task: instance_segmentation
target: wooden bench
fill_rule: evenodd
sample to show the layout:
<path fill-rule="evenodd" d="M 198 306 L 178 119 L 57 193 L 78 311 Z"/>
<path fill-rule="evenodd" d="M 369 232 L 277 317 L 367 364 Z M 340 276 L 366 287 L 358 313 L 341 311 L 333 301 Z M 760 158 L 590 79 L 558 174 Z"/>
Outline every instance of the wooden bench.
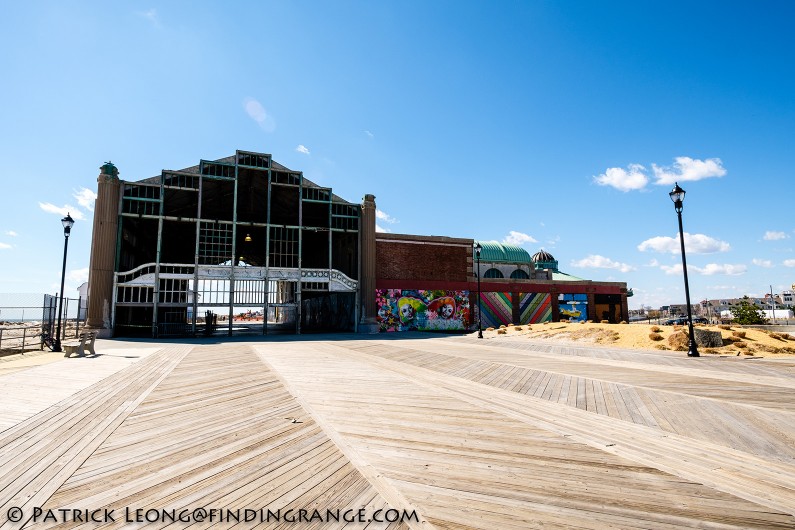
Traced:
<path fill-rule="evenodd" d="M 86 348 L 92 355 L 95 355 L 94 345 L 97 334 L 97 332 L 91 331 L 89 332 L 83 332 L 79 334 L 79 341 L 71 341 L 67 343 L 63 343 L 63 350 L 65 353 L 65 357 L 69 357 L 73 353 L 77 353 L 77 355 L 81 356 L 85 355 Z"/>

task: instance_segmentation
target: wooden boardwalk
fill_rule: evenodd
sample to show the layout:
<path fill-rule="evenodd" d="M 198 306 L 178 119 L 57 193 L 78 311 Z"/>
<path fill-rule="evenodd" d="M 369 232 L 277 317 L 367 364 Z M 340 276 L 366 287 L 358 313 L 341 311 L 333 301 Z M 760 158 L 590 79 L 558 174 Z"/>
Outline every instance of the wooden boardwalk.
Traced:
<path fill-rule="evenodd" d="M 0 376 L 7 405 L 0 405 L 0 528 L 99 528 L 135 527 L 474 529 L 581 528 L 794 528 L 795 512 L 795 363 L 708 358 L 692 359 L 670 352 L 639 352 L 576 347 L 541 342 L 381 336 L 312 338 L 219 344 L 178 344 L 125 350 L 133 364 L 102 359 L 69 359 Z M 368 519 L 378 510 L 392 509 L 417 515 L 402 522 L 346 521 L 229 520 L 229 514 L 245 515 L 245 510 L 364 510 Z M 79 521 L 56 510 L 106 510 L 115 514 L 115 520 Z M 60 513 L 49 520 L 31 520 L 35 509 Z M 34 384 L 35 392 L 15 396 L 22 384 Z M 8 520 L 11 508 L 21 508 L 22 521 Z M 182 522 L 167 519 L 180 511 L 189 513 Z M 135 522 L 136 509 L 153 517 Z"/>

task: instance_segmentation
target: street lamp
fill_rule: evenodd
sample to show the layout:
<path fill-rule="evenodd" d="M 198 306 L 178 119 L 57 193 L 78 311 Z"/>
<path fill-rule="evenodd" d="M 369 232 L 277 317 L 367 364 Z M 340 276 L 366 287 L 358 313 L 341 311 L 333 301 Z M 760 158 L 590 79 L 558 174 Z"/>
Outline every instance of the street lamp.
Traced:
<path fill-rule="evenodd" d="M 483 339 L 482 328 L 482 324 L 481 315 L 482 311 L 481 307 L 481 298 L 480 275 L 480 258 L 482 247 L 479 242 L 476 242 L 474 246 L 477 262 L 477 278 L 478 300 L 478 338 Z"/>
<path fill-rule="evenodd" d="M 689 329 L 689 347 L 687 355 L 692 357 L 696 357 L 700 356 L 696 344 L 692 319 L 692 311 L 690 299 L 686 260 L 684 236 L 683 235 L 682 216 L 683 202 L 686 192 L 675 182 L 675 188 L 668 194 L 674 203 L 678 218 L 680 240 L 683 269 Z"/>
<path fill-rule="evenodd" d="M 68 239 L 72 228 L 74 224 L 74 220 L 67 212 L 67 216 L 61 220 L 64 230 L 64 235 L 65 241 L 64 246 L 62 272 L 60 292 L 58 319 L 56 336 L 53 345 L 52 352 L 61 352 L 61 322 L 63 311 L 63 297 L 65 274 L 66 263 L 68 244 Z"/>

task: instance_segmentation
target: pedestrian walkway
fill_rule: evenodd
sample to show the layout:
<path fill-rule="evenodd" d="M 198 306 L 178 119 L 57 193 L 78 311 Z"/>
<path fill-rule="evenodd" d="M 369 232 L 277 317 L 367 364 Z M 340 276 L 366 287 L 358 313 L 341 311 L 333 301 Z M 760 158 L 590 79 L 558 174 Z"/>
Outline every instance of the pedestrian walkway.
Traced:
<path fill-rule="evenodd" d="M 496 341 L 394 333 L 390 336 L 279 337 L 247 342 L 134 343 L 98 340 L 96 357 L 62 359 L 0 375 L 0 527 L 95 527 L 149 526 L 437 529 L 519 529 L 547 527 L 618 528 L 792 528 L 795 524 L 795 382 L 792 363 L 709 358 L 690 359 L 672 352 L 615 351 L 526 341 Z M 77 521 L 68 510 L 92 510 L 102 521 Z M 306 519 L 290 523 L 289 519 L 303 509 Z M 361 512 L 361 523 L 348 520 Z"/>

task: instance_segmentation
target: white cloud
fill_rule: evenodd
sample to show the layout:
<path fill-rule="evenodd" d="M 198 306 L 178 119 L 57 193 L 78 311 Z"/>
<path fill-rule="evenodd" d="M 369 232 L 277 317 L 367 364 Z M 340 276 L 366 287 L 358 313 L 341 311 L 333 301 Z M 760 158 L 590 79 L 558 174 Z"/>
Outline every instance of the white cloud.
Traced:
<path fill-rule="evenodd" d="M 520 246 L 527 243 L 535 243 L 538 241 L 531 236 L 527 234 L 516 231 L 509 231 L 509 234 L 503 239 L 503 243 L 506 243 Z"/>
<path fill-rule="evenodd" d="M 393 224 L 398 222 L 398 220 L 381 210 L 377 209 L 376 212 L 376 218 L 390 224 Z"/>
<path fill-rule="evenodd" d="M 770 268 L 774 265 L 772 265 L 772 261 L 755 258 L 751 260 L 753 264 L 764 268 Z"/>
<path fill-rule="evenodd" d="M 740 264 L 719 264 L 711 263 L 703 267 L 698 267 L 692 265 L 688 266 L 688 272 L 695 273 L 706 276 L 710 276 L 720 274 L 730 276 L 734 276 L 743 274 L 747 272 L 747 266 Z M 682 274 L 683 269 L 681 264 L 670 266 L 664 265 L 660 267 L 667 275 Z"/>
<path fill-rule="evenodd" d="M 69 205 L 64 205 L 63 207 L 59 207 L 50 203 L 44 203 L 38 202 L 40 208 L 46 212 L 53 213 L 64 216 L 68 214 L 75 220 L 84 220 L 85 217 L 81 211 L 77 208 L 73 206 Z"/>
<path fill-rule="evenodd" d="M 655 184 L 660 185 L 669 185 L 677 182 L 698 181 L 707 178 L 724 176 L 727 172 L 719 158 L 712 158 L 704 160 L 699 160 L 688 157 L 676 157 L 673 167 L 663 167 L 652 164 L 656 180 Z"/>
<path fill-rule="evenodd" d="M 593 177 L 596 183 L 603 186 L 610 186 L 624 192 L 641 189 L 645 187 L 649 180 L 645 173 L 645 167 L 639 164 L 630 164 L 626 170 L 618 167 L 608 168 L 603 174 Z"/>
<path fill-rule="evenodd" d="M 780 240 L 785 239 L 789 237 L 785 232 L 779 231 L 766 231 L 763 237 L 764 240 L 771 241 Z"/>
<path fill-rule="evenodd" d="M 704 254 L 729 251 L 731 247 L 729 243 L 712 238 L 703 234 L 690 234 L 685 231 L 684 236 L 686 252 L 696 254 Z M 658 236 L 644 241 L 637 246 L 638 250 L 643 251 L 651 251 L 676 254 L 681 252 L 679 236 L 678 235 L 674 238 L 663 236 Z"/>
<path fill-rule="evenodd" d="M 70 270 L 67 274 L 67 279 L 70 281 L 81 284 L 88 281 L 89 270 L 87 266 L 86 268 Z"/>
<path fill-rule="evenodd" d="M 0 249 L 11 249 L 12 247 L 12 245 L 0 242 Z"/>
<path fill-rule="evenodd" d="M 243 106 L 249 117 L 259 124 L 262 129 L 267 132 L 273 132 L 276 126 L 274 120 L 267 112 L 260 102 L 253 98 L 248 97 L 243 100 Z"/>
<path fill-rule="evenodd" d="M 17 237 L 18 235 L 15 231 L 11 230 L 7 231 L 6 230 L 5 234 L 12 237 Z"/>
<path fill-rule="evenodd" d="M 376 232 L 384 233 L 388 233 L 391 231 L 377 224 L 376 225 Z"/>
<path fill-rule="evenodd" d="M 297 152 L 308 155 L 310 154 L 310 152 L 308 148 L 301 144 L 299 144 L 295 149 Z"/>
<path fill-rule="evenodd" d="M 364 133 L 370 138 L 374 138 L 374 136 L 372 132 L 368 130 L 365 130 Z"/>
<path fill-rule="evenodd" d="M 159 18 L 157 12 L 155 8 L 152 8 L 148 10 L 141 12 L 137 12 L 137 16 L 138 15 L 146 19 L 156 27 L 160 27 L 160 23 Z"/>
<path fill-rule="evenodd" d="M 625 273 L 636 269 L 634 267 L 628 264 L 615 261 L 600 255 L 590 255 L 585 258 L 576 261 L 572 261 L 572 266 L 579 268 L 590 268 L 613 269 L 619 270 L 620 272 Z"/>
<path fill-rule="evenodd" d="M 95 201 L 98 195 L 93 191 L 86 188 L 81 188 L 80 190 L 73 193 L 73 196 L 80 206 L 88 210 L 93 212 Z"/>
<path fill-rule="evenodd" d="M 783 261 L 783 265 L 787 267 L 795 267 L 795 259 L 788 259 Z"/>
<path fill-rule="evenodd" d="M 658 267 L 659 265 L 659 264 L 658 260 L 653 258 L 654 259 L 651 259 L 649 263 L 644 266 L 651 267 Z"/>
<path fill-rule="evenodd" d="M 744 274 L 747 270 L 747 266 L 740 264 L 735 265 L 731 264 L 721 264 L 709 263 L 704 268 L 692 267 L 698 274 L 709 276 L 717 274 L 732 276 Z"/>

